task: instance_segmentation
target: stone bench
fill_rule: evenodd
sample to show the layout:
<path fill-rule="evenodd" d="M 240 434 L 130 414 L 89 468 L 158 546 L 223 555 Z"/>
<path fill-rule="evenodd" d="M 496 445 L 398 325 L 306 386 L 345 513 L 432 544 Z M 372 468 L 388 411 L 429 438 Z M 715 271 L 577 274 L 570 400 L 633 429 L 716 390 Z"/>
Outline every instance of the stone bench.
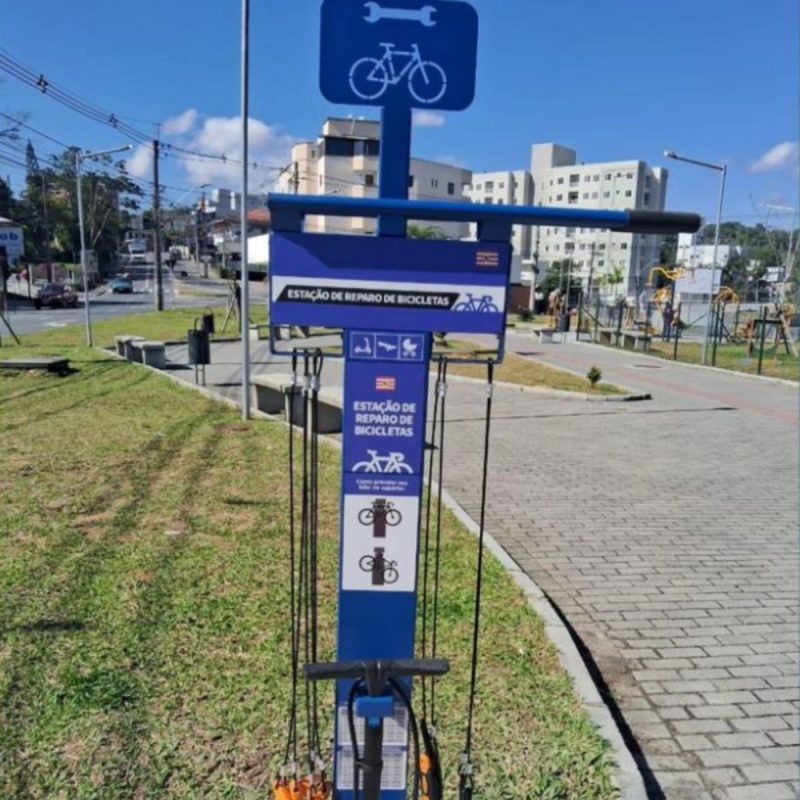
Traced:
<path fill-rule="evenodd" d="M 623 349 L 638 351 L 641 350 L 645 352 L 649 351 L 652 338 L 648 333 L 636 331 L 625 331 L 623 334 Z"/>
<path fill-rule="evenodd" d="M 19 370 L 40 370 L 60 375 L 65 375 L 70 372 L 69 361 L 67 358 L 54 357 L 50 358 L 25 358 L 9 359 L 0 361 L 0 369 Z"/>
<path fill-rule="evenodd" d="M 543 344 L 549 344 L 554 342 L 554 334 L 557 332 L 553 329 L 547 328 L 549 329 L 537 329 L 536 333 Z"/>
<path fill-rule="evenodd" d="M 615 343 L 615 329 L 611 328 L 599 328 L 596 333 L 596 340 L 602 344 L 611 345 Z"/>
<path fill-rule="evenodd" d="M 271 414 L 280 414 L 298 426 L 303 426 L 305 419 L 305 404 L 301 385 L 296 386 L 292 394 L 292 375 L 283 373 L 256 375 L 251 379 L 256 408 L 264 413 Z M 343 388 L 339 387 L 323 387 L 318 394 L 317 432 L 322 433 L 337 433 L 342 431 Z"/>
<path fill-rule="evenodd" d="M 132 342 L 131 346 L 134 356 L 135 361 L 154 368 L 163 370 L 166 366 L 165 343 L 158 341 L 141 340 Z"/>
<path fill-rule="evenodd" d="M 145 337 L 128 335 L 115 336 L 116 349 L 118 354 L 130 361 L 137 361 L 141 363 L 142 351 L 135 351 L 134 346 L 139 343 L 146 341 Z"/>

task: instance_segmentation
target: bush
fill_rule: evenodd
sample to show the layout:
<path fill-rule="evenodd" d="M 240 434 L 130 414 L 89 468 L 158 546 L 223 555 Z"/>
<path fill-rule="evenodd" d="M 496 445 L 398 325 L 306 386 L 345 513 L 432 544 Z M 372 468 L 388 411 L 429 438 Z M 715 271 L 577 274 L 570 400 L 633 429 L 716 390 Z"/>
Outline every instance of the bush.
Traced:
<path fill-rule="evenodd" d="M 587 373 L 587 378 L 590 382 L 592 387 L 595 387 L 598 382 L 602 379 L 602 371 L 596 366 L 592 366 Z"/>

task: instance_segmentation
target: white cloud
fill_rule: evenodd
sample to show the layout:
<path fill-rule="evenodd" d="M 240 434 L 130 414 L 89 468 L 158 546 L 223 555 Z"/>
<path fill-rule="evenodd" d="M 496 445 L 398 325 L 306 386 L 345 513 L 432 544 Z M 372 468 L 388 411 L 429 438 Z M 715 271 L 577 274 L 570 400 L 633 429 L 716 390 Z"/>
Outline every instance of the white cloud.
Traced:
<path fill-rule="evenodd" d="M 415 110 L 412 117 L 414 126 L 419 127 L 436 128 L 444 126 L 446 121 L 444 115 L 432 111 L 422 110 Z"/>
<path fill-rule="evenodd" d="M 798 160 L 799 148 L 798 142 L 784 142 L 777 145 L 764 154 L 750 166 L 751 173 L 757 173 L 781 170 L 797 165 Z"/>
<path fill-rule="evenodd" d="M 198 119 L 199 115 L 198 111 L 194 109 L 188 109 L 182 113 L 165 121 L 160 129 L 163 136 L 180 136 L 189 133 L 194 127 Z"/>
<path fill-rule="evenodd" d="M 126 159 L 126 170 L 133 178 L 152 178 L 153 168 L 153 157 L 152 148 L 149 144 L 137 146 L 130 157 Z"/>
<path fill-rule="evenodd" d="M 223 155 L 229 159 L 242 161 L 241 130 L 241 116 L 233 117 L 211 117 L 204 120 L 202 126 L 181 145 L 193 150 L 214 155 Z M 283 166 L 290 160 L 290 151 L 295 139 L 278 128 L 251 117 L 249 127 L 249 161 L 265 166 Z M 182 161 L 182 165 L 193 184 L 198 185 L 208 183 L 219 187 L 237 189 L 241 181 L 241 165 L 196 158 Z M 256 194 L 265 181 L 276 173 L 260 169 L 251 171 L 251 191 Z"/>

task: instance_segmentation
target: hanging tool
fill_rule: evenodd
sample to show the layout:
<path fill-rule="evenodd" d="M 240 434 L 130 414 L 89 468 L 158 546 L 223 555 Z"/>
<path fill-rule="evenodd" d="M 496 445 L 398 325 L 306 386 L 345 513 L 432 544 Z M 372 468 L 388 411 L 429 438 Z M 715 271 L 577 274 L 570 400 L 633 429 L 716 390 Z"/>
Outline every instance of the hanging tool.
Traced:
<path fill-rule="evenodd" d="M 459 800 L 472 800 L 474 789 L 474 768 L 472 757 L 474 710 L 477 687 L 477 675 L 484 560 L 484 546 L 488 473 L 494 380 L 494 361 L 489 359 L 487 370 L 487 392 L 485 416 L 484 443 L 479 528 L 478 556 L 473 625 L 469 697 L 465 744 L 459 770 Z"/>

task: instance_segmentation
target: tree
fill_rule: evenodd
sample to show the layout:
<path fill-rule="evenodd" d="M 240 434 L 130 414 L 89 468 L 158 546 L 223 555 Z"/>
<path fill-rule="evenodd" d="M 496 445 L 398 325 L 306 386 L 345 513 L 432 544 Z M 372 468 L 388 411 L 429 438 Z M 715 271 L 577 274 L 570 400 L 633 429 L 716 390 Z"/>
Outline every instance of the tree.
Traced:
<path fill-rule="evenodd" d="M 34 164 L 39 165 L 34 151 L 28 161 L 29 172 L 26 190 L 18 206 L 20 219 L 30 230 L 34 248 L 40 259 L 45 254 L 44 219 L 45 193 L 49 222 L 47 226 L 53 244 L 68 261 L 77 262 L 80 256 L 80 240 L 78 224 L 75 151 L 71 149 L 51 159 L 47 167 L 40 168 L 37 176 Z M 83 162 L 82 167 L 82 188 L 86 242 L 87 249 L 95 251 L 100 269 L 108 267 L 119 250 L 121 237 L 128 226 L 130 213 L 139 209 L 139 202 L 144 192 L 124 171 L 122 162 L 114 164 L 108 156 L 97 162 Z"/>
<path fill-rule="evenodd" d="M 0 179 L 0 217 L 8 218 L 12 218 L 12 210 L 14 205 L 12 193 L 10 188 L 6 182 Z"/>
<path fill-rule="evenodd" d="M 443 240 L 446 238 L 444 233 L 440 228 L 432 226 L 423 226 L 412 224 L 408 225 L 408 238 L 428 240 Z"/>

